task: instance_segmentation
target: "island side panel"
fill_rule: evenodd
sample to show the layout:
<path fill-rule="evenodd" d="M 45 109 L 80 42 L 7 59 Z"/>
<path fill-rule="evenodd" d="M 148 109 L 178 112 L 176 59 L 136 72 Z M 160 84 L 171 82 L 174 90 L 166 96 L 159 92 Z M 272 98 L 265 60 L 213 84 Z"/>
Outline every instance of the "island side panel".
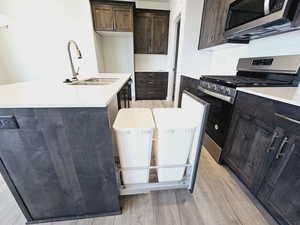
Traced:
<path fill-rule="evenodd" d="M 15 116 L 20 129 L 0 129 L 0 158 L 14 186 L 19 194 L 16 198 L 22 199 L 33 221 L 38 220 L 56 220 L 60 218 L 77 217 L 85 217 L 91 215 L 103 215 L 115 214 L 120 212 L 118 187 L 116 181 L 112 149 L 111 133 L 109 128 L 106 108 L 39 108 L 35 109 L 0 109 L 0 116 Z"/>

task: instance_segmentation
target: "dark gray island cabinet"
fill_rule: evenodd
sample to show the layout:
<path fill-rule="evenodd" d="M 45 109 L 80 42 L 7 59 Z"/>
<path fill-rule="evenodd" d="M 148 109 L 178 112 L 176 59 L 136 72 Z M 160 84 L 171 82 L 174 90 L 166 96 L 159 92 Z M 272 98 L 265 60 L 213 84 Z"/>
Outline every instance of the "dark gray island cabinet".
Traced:
<path fill-rule="evenodd" d="M 106 215 L 120 214 L 119 197 L 119 191 L 115 174 L 111 133 L 109 126 L 107 107 L 99 108 L 78 108 L 18 108 L 0 109 L 0 170 L 5 180 L 29 223 L 41 222 Z"/>
<path fill-rule="evenodd" d="M 300 107 L 246 93 L 239 92 L 237 97 L 230 129 L 222 155 L 223 160 L 245 184 L 250 190 L 262 203 L 265 207 L 277 220 L 282 225 L 300 225 Z"/>

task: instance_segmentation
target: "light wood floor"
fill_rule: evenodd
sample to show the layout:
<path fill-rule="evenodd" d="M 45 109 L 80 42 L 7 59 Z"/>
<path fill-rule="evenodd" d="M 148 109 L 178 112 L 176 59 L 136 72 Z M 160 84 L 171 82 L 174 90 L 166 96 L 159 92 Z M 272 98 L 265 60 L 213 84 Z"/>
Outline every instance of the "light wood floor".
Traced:
<path fill-rule="evenodd" d="M 201 158 L 195 190 L 193 196 L 186 190 L 175 190 L 155 192 L 148 194 L 122 197 L 121 201 L 123 209 L 123 214 L 118 216 L 52 223 L 46 225 L 278 225 L 237 179 L 230 170 L 215 163 L 206 150 L 203 150 Z M 25 220 L 9 191 L 4 181 L 0 178 L 0 225 L 25 225 Z M 162 101 L 141 101 L 133 103 L 133 107 L 171 107 L 169 103 Z"/>

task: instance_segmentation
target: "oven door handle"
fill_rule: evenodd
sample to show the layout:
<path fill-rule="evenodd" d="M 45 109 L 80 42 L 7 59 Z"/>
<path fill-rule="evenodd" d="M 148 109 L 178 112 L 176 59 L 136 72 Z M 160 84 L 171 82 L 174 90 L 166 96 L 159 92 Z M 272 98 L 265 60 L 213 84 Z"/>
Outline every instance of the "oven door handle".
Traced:
<path fill-rule="evenodd" d="M 212 91 L 205 89 L 201 87 L 198 87 L 199 90 L 209 95 L 214 97 L 225 101 L 231 104 L 233 104 L 233 100 L 232 97 L 223 95 L 218 93 L 216 93 Z"/>
<path fill-rule="evenodd" d="M 265 15 L 269 15 L 270 13 L 270 0 L 265 0 L 264 3 L 264 11 Z"/>

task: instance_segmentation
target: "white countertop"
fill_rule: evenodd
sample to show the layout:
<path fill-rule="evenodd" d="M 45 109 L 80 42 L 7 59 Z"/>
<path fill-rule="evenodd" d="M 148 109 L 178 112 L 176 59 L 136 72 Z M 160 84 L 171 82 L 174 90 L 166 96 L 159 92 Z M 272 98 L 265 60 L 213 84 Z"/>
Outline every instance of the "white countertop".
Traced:
<path fill-rule="evenodd" d="M 100 78 L 104 77 L 109 78 L 121 78 L 113 84 L 107 85 L 71 85 L 63 83 L 63 80 L 54 80 L 32 81 L 12 84 L 4 85 L 0 85 L 0 108 L 52 108 L 81 107 L 106 107 L 131 76 L 131 74 L 120 74 L 98 73 L 100 74 L 85 76 L 79 75 L 79 80 L 91 78 L 95 77 Z"/>
<path fill-rule="evenodd" d="M 241 91 L 246 93 L 253 94 L 259 96 L 264 97 L 282 102 L 298 106 L 300 106 L 300 87 L 257 87 L 253 88 L 237 88 L 238 91 Z"/>

